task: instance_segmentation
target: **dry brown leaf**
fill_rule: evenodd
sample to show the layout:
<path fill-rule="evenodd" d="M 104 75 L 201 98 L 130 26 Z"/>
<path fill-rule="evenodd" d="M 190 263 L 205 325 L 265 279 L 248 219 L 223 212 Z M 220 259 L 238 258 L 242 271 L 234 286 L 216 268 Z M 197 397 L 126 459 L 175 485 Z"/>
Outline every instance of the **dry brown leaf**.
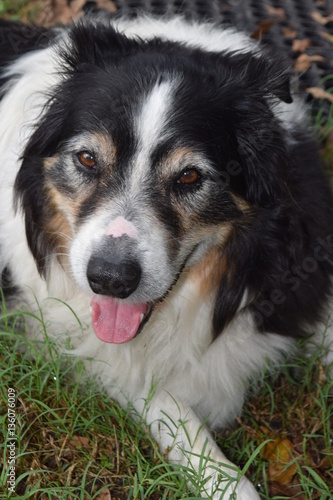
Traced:
<path fill-rule="evenodd" d="M 314 98 L 319 99 L 326 99 L 331 102 L 333 103 L 333 94 L 326 91 L 323 88 L 319 87 L 308 87 L 310 88 L 306 88 L 306 91 L 311 94 Z"/>
<path fill-rule="evenodd" d="M 71 2 L 69 7 L 67 0 L 52 0 L 51 4 L 53 8 L 53 18 L 52 22 L 62 24 L 66 24 L 76 19 L 85 2 L 82 0 Z"/>
<path fill-rule="evenodd" d="M 290 27 L 286 27 L 282 28 L 283 35 L 287 38 L 294 39 L 298 34 L 298 32 L 293 28 L 289 26 Z"/>
<path fill-rule="evenodd" d="M 333 44 L 333 35 L 327 32 L 323 31 L 320 32 L 320 33 L 322 37 L 326 38 L 329 42 Z"/>
<path fill-rule="evenodd" d="M 295 52 L 305 52 L 305 51 L 308 47 L 312 45 L 312 43 L 310 39 L 301 39 L 303 40 L 298 39 L 294 39 L 293 42 L 292 46 L 292 50 Z"/>
<path fill-rule="evenodd" d="M 333 448 L 330 450 L 328 450 L 328 452 L 330 455 L 330 456 L 328 455 L 323 457 L 317 466 L 318 469 L 322 469 L 324 470 L 328 468 L 330 468 L 331 456 L 332 456 Z"/>
<path fill-rule="evenodd" d="M 294 64 L 294 67 L 296 71 L 304 72 L 304 71 L 308 70 L 312 62 L 320 62 L 325 60 L 323 56 L 317 55 L 315 55 L 311 56 L 305 53 L 302 53 L 296 60 Z"/>
<path fill-rule="evenodd" d="M 261 40 L 264 34 L 269 32 L 273 24 L 275 24 L 275 20 L 273 19 L 269 19 L 261 22 L 254 30 L 251 35 L 251 38 L 257 40 Z"/>
<path fill-rule="evenodd" d="M 81 8 L 86 4 L 86 0 L 71 0 L 70 3 L 67 1 L 66 0 L 67 5 L 70 5 L 70 8 L 75 16 L 76 15 L 83 9 Z"/>
<path fill-rule="evenodd" d="M 286 18 L 286 14 L 284 9 L 282 8 L 275 8 L 271 6 L 267 5 L 265 5 L 265 9 L 268 14 L 278 18 L 281 20 L 285 20 Z"/>
<path fill-rule="evenodd" d="M 70 487 L 71 484 L 72 476 L 74 469 L 76 466 L 76 464 L 74 463 L 70 465 L 66 472 L 67 478 L 67 482 Z"/>
<path fill-rule="evenodd" d="M 50 27 L 56 24 L 66 24 L 71 21 L 76 19 L 80 10 L 84 4 L 84 0 L 80 0 L 80 5 L 76 4 L 75 11 L 72 4 L 75 2 L 71 2 L 70 6 L 68 5 L 67 0 L 47 0 L 44 4 L 42 9 L 41 9 L 37 18 L 37 23 L 45 26 Z"/>
<path fill-rule="evenodd" d="M 109 0 L 95 0 L 95 2 L 98 8 L 104 9 L 110 12 L 116 12 L 117 10 L 117 8 L 113 1 Z"/>
<path fill-rule="evenodd" d="M 36 22 L 45 26 L 52 26 L 55 24 L 66 24 L 79 18 L 83 12 L 83 8 L 86 3 L 86 0 L 72 0 L 69 5 L 68 0 L 48 0 L 44 2 L 44 6 L 40 11 Z M 96 5 L 97 7 L 114 13 L 117 9 L 113 1 L 109 0 L 95 0 Z"/>
<path fill-rule="evenodd" d="M 293 459 L 292 453 L 294 452 L 294 447 L 290 440 L 277 437 L 272 441 L 268 442 L 264 447 L 263 452 L 263 456 L 269 463 L 268 474 L 270 481 L 274 481 L 284 485 L 290 484 L 297 470 L 297 464 L 292 463 Z"/>
<path fill-rule="evenodd" d="M 311 13 L 311 17 L 317 22 L 323 25 L 326 25 L 328 22 L 333 21 L 333 13 L 326 17 L 321 15 L 318 11 L 314 11 Z"/>
<path fill-rule="evenodd" d="M 99 493 L 97 497 L 96 498 L 95 496 L 96 500 L 112 500 L 111 497 L 110 491 L 107 489 L 106 489 Z"/>
<path fill-rule="evenodd" d="M 86 437 L 81 436 L 77 435 L 74 435 L 72 439 L 68 443 L 70 447 L 75 448 L 88 447 L 90 444 L 89 439 Z"/>
<path fill-rule="evenodd" d="M 294 485 L 283 485 L 275 481 L 269 483 L 269 492 L 270 496 L 274 497 L 275 496 L 279 496 L 283 495 L 284 497 L 291 498 L 299 500 L 309 500 L 305 495 L 301 494 L 302 492 L 302 488 L 301 486 L 296 484 Z"/>

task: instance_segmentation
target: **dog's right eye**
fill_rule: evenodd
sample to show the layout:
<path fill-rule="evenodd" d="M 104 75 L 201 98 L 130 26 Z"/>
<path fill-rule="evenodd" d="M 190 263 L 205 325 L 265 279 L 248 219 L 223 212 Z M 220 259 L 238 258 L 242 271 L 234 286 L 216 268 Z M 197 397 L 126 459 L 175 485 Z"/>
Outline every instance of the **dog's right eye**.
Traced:
<path fill-rule="evenodd" d="M 184 185 L 188 185 L 195 184 L 199 179 L 199 174 L 197 170 L 193 168 L 189 168 L 183 172 L 181 176 L 177 179 L 177 183 L 183 184 Z"/>
<path fill-rule="evenodd" d="M 189 167 L 182 172 L 178 177 L 174 179 L 173 184 L 174 190 L 182 193 L 191 192 L 200 188 L 202 184 L 202 176 L 197 169 L 193 167 Z"/>
<path fill-rule="evenodd" d="M 79 160 L 79 161 L 84 167 L 95 170 L 96 168 L 96 161 L 93 154 L 88 151 L 81 151 L 83 152 L 79 152 L 77 156 Z"/>

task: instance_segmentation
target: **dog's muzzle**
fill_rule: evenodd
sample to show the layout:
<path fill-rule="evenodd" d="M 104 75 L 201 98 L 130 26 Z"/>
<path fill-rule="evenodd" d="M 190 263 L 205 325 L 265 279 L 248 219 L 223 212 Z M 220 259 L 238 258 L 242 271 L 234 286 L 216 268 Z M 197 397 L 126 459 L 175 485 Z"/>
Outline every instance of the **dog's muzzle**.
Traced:
<path fill-rule="evenodd" d="M 119 238 L 114 238 L 111 236 L 106 236 L 107 240 L 102 246 L 100 250 L 90 258 L 87 269 L 87 278 L 92 291 L 96 293 L 122 299 L 129 297 L 137 288 L 140 282 L 141 276 L 141 267 L 139 263 L 131 254 L 130 238 L 123 236 Z"/>
<path fill-rule="evenodd" d="M 137 249 L 135 240 L 127 235 L 116 237 L 105 235 L 97 250 L 94 251 L 87 265 L 87 278 L 92 291 L 96 294 L 91 301 L 91 308 L 92 326 L 98 338 L 104 342 L 113 343 L 127 343 L 136 336 L 148 320 L 152 312 L 153 304 L 145 302 L 130 302 L 123 300 L 131 296 L 138 289 L 142 275 L 142 270 L 136 255 Z"/>

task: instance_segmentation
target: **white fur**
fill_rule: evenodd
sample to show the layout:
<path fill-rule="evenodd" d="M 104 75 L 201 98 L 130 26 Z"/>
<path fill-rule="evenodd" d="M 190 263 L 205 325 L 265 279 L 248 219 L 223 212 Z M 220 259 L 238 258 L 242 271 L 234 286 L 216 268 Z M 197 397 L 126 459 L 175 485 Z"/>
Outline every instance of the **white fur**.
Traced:
<path fill-rule="evenodd" d="M 14 262 L 14 279 L 28 286 L 36 284 L 46 290 L 46 284 L 40 283 L 40 279 L 36 273 L 34 261 L 31 254 L 27 250 L 24 224 L 21 214 L 15 215 L 13 204 L 13 187 L 20 164 L 19 159 L 23 152 L 24 148 L 32 133 L 34 124 L 42 114 L 46 101 L 46 95 L 59 80 L 59 70 L 55 56 L 56 52 L 52 49 L 46 49 L 26 55 L 13 64 L 6 72 L 7 76 L 13 76 L 7 86 L 8 90 L 0 104 L 0 116 L 5 117 L 1 120 L 0 129 L 0 146 L 3 153 L 3 164 L 7 167 L 0 169 L 0 216 L 1 242 L 0 273 L 10 260 Z"/>
<path fill-rule="evenodd" d="M 155 219 L 152 211 L 141 215 L 139 229 L 136 222 L 127 219 L 125 201 L 134 193 L 129 191 L 119 203 L 117 212 L 109 206 L 98 218 L 90 218 L 81 228 L 71 248 L 72 271 L 79 285 L 75 285 L 55 260 L 52 264 L 49 282 L 45 282 L 39 275 L 32 257 L 27 247 L 22 212 L 14 213 L 12 195 L 14 180 L 20 165 L 19 157 L 32 132 L 31 125 L 41 116 L 46 100 L 44 93 L 57 84 L 60 78 L 56 52 L 46 49 L 22 57 L 7 72 L 13 76 L 0 106 L 0 147 L 4 168 L 0 170 L 0 214 L 1 254 L 0 271 L 10 263 L 14 280 L 23 290 L 22 303 L 31 310 L 37 310 L 35 295 L 42 308 L 49 333 L 58 338 L 70 336 L 74 354 L 94 358 L 86 366 L 97 376 L 110 395 L 125 405 L 129 399 L 140 413 L 154 383 L 156 392 L 149 404 L 147 421 L 162 450 L 169 453 L 170 460 L 199 470 L 199 457 L 205 450 L 207 464 L 202 473 L 204 478 L 210 478 L 201 494 L 216 500 L 224 493 L 227 499 L 235 489 L 238 500 L 255 500 L 259 497 L 252 485 L 234 468 L 215 444 L 207 429 L 200 424 L 204 418 L 213 429 L 225 425 L 233 420 L 242 408 L 245 390 L 249 379 L 263 369 L 267 359 L 275 363 L 292 350 L 294 343 L 290 339 L 267 333 L 264 341 L 256 329 L 250 314 L 241 308 L 224 333 L 212 344 L 211 323 L 214 293 L 201 297 L 194 279 L 186 270 L 170 294 L 156 311 L 140 335 L 127 344 L 117 345 L 106 344 L 97 339 L 92 330 L 89 309 L 91 294 L 85 275 L 85 269 L 91 253 L 92 243 L 109 231 L 146 231 L 147 235 L 143 250 L 155 249 L 155 254 L 147 251 L 147 265 L 161 290 L 166 287 L 169 277 L 165 278 L 163 270 L 169 265 L 161 247 L 165 235 L 151 222 Z M 223 31 L 211 25 L 187 24 L 183 20 L 161 21 L 143 18 L 134 20 L 119 20 L 113 22 L 120 30 L 133 37 L 151 38 L 156 35 L 214 51 L 228 50 L 257 51 L 255 43 L 250 49 L 247 37 L 230 29 Z M 144 160 L 148 155 L 151 136 L 162 136 L 166 124 L 154 115 L 155 107 L 169 109 L 171 83 L 156 86 L 141 107 L 141 114 L 136 121 L 141 146 L 137 162 L 142 161 L 142 173 L 145 169 Z M 229 483 L 218 484 L 217 474 L 210 466 L 215 460 L 226 477 L 230 476 Z M 82 329 L 67 306 L 49 297 L 60 297 L 73 309 L 82 322 Z M 333 341 L 333 328 L 329 328 L 325 342 L 328 350 Z M 297 113 L 292 111 L 284 123 L 293 122 Z M 280 106 L 276 112 L 286 116 L 286 110 Z M 143 209 L 140 204 L 131 206 L 132 211 Z M 297 104 L 287 107 L 296 112 Z M 332 360 L 332 349 L 326 359 Z M 125 225 L 114 223 L 125 220 Z M 37 336 L 40 327 L 35 325 Z"/>
<path fill-rule="evenodd" d="M 258 53 L 258 43 L 249 40 L 247 35 L 232 28 L 225 28 L 222 30 L 219 26 L 209 23 L 200 23 L 195 21 L 185 22 L 183 18 L 179 17 L 167 19 L 157 18 L 152 18 L 145 15 L 137 19 L 126 19 L 123 18 L 111 20 L 111 24 L 129 37 L 135 38 L 140 37 L 147 40 L 158 37 L 169 40 L 183 43 L 191 47 L 198 47 L 213 52 L 230 52 L 236 50 L 242 52 L 247 52 Z"/>
<path fill-rule="evenodd" d="M 146 97 L 139 114 L 135 119 L 135 130 L 139 141 L 138 152 L 137 156 L 135 160 L 136 167 L 135 171 L 136 175 L 145 176 L 149 171 L 149 155 L 152 149 L 158 140 L 166 139 L 168 131 L 167 124 L 172 118 L 171 109 L 172 93 L 177 82 L 171 80 L 156 84 L 150 93 Z M 134 190 L 137 184 L 136 178 L 134 178 Z"/>
<path fill-rule="evenodd" d="M 160 298 L 171 285 L 175 276 L 164 271 L 170 267 L 165 243 L 167 236 L 161 227 L 155 223 L 153 210 L 146 207 L 137 186 L 135 192 L 130 182 L 127 190 L 109 203 L 104 210 L 93 215 L 81 226 L 74 239 L 70 249 L 70 262 L 73 275 L 77 276 L 77 281 L 82 288 L 91 294 L 86 274 L 87 265 L 106 232 L 109 225 L 118 217 L 126 219 L 132 225 L 136 232 L 146 236 L 133 240 L 137 245 L 137 250 L 141 257 L 142 277 L 139 287 L 131 296 L 130 301 L 141 303 Z M 127 213 L 135 214 L 135 220 L 128 220 Z M 137 177 L 136 170 L 131 177 Z"/>

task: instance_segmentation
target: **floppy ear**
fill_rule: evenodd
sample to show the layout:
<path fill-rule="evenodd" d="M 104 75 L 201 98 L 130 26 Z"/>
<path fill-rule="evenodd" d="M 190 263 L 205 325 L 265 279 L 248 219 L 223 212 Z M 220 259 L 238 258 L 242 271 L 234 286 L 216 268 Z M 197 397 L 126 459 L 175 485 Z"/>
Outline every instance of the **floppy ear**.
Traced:
<path fill-rule="evenodd" d="M 42 229 L 46 214 L 45 211 L 45 202 L 43 192 L 43 162 L 41 158 L 31 158 L 27 157 L 23 161 L 15 182 L 15 202 L 17 209 L 19 204 L 24 214 L 25 222 L 26 236 L 29 247 L 34 257 L 39 273 L 44 277 L 46 273 L 49 251 L 49 246 Z"/>
<path fill-rule="evenodd" d="M 233 87 L 232 102 L 234 135 L 237 143 L 237 151 L 242 169 L 243 183 L 245 190 L 242 195 L 249 203 L 265 207 L 272 206 L 285 196 L 285 180 L 289 166 L 289 156 L 285 140 L 285 133 L 274 110 L 279 99 L 287 103 L 292 102 L 290 91 L 290 71 L 286 69 L 283 63 L 277 60 L 274 65 L 265 55 L 251 57 L 244 61 L 241 73 L 241 81 Z"/>
<path fill-rule="evenodd" d="M 242 195 L 251 204 L 267 208 L 276 205 L 279 201 L 287 196 L 286 189 L 286 180 L 290 159 L 287 151 L 284 137 L 276 119 L 267 107 L 265 103 L 249 102 L 246 110 L 246 104 L 242 103 L 242 119 L 238 121 L 235 132 L 243 179 L 244 191 Z"/>
<path fill-rule="evenodd" d="M 234 53 L 226 53 L 213 60 L 216 69 L 217 95 L 214 99 L 214 109 L 218 108 L 214 118 L 218 117 L 223 125 L 222 134 L 218 140 L 223 144 L 223 157 L 221 161 L 222 176 L 226 172 L 222 169 L 227 168 L 228 161 L 237 163 L 239 168 L 233 170 L 228 177 L 228 181 L 232 190 L 241 196 L 251 204 L 267 207 L 273 205 L 285 196 L 285 180 L 288 175 L 289 165 L 288 149 L 286 142 L 286 133 L 281 124 L 278 114 L 280 109 L 278 105 L 281 100 L 287 103 L 292 101 L 290 93 L 290 70 L 285 67 L 284 63 L 277 59 L 274 63 L 266 54 Z M 214 129 L 219 130 L 219 123 Z M 224 156 L 228 154 L 226 162 Z"/>
<path fill-rule="evenodd" d="M 50 214 L 45 205 L 44 172 L 44 159 L 52 155 L 61 140 L 62 128 L 62 124 L 67 111 L 58 104 L 53 103 L 32 136 L 23 154 L 21 166 L 16 178 L 14 188 L 16 209 L 21 208 L 24 214 L 27 241 L 30 249 L 35 259 L 37 267 L 41 275 L 45 277 L 47 270 L 48 259 L 51 252 L 51 246 L 48 238 L 43 229 L 43 222 L 49 218 Z"/>
<path fill-rule="evenodd" d="M 243 79 L 247 89 L 254 94 L 257 93 L 258 97 L 263 97 L 267 99 L 276 98 L 286 103 L 293 103 L 290 86 L 290 82 L 292 74 L 292 70 L 288 61 L 278 53 L 264 48 L 260 53 L 255 55 L 242 54 L 238 57 L 243 58 L 244 71 L 242 74 Z"/>
<path fill-rule="evenodd" d="M 274 107 L 279 99 L 287 103 L 292 102 L 290 91 L 290 70 L 286 68 L 283 62 L 273 61 L 267 54 L 259 55 L 239 54 L 233 53 L 229 59 L 221 58 L 220 82 L 221 116 L 227 120 L 231 137 L 230 143 L 237 143 L 230 159 L 238 164 L 237 173 L 230 173 L 230 191 L 245 200 L 253 212 L 253 217 L 242 221 L 235 227 L 223 251 L 223 257 L 226 261 L 226 273 L 222 276 L 216 298 L 213 320 L 213 329 L 216 336 L 220 334 L 236 314 L 246 293 L 253 299 L 263 286 L 267 276 L 273 274 L 277 265 L 273 260 L 282 252 L 277 252 L 275 247 L 283 240 L 285 234 L 286 218 L 282 215 L 289 212 L 282 207 L 288 206 L 289 194 L 286 188 L 286 180 L 290 159 L 281 125 L 274 113 Z M 228 73 L 226 78 L 225 65 Z"/>

